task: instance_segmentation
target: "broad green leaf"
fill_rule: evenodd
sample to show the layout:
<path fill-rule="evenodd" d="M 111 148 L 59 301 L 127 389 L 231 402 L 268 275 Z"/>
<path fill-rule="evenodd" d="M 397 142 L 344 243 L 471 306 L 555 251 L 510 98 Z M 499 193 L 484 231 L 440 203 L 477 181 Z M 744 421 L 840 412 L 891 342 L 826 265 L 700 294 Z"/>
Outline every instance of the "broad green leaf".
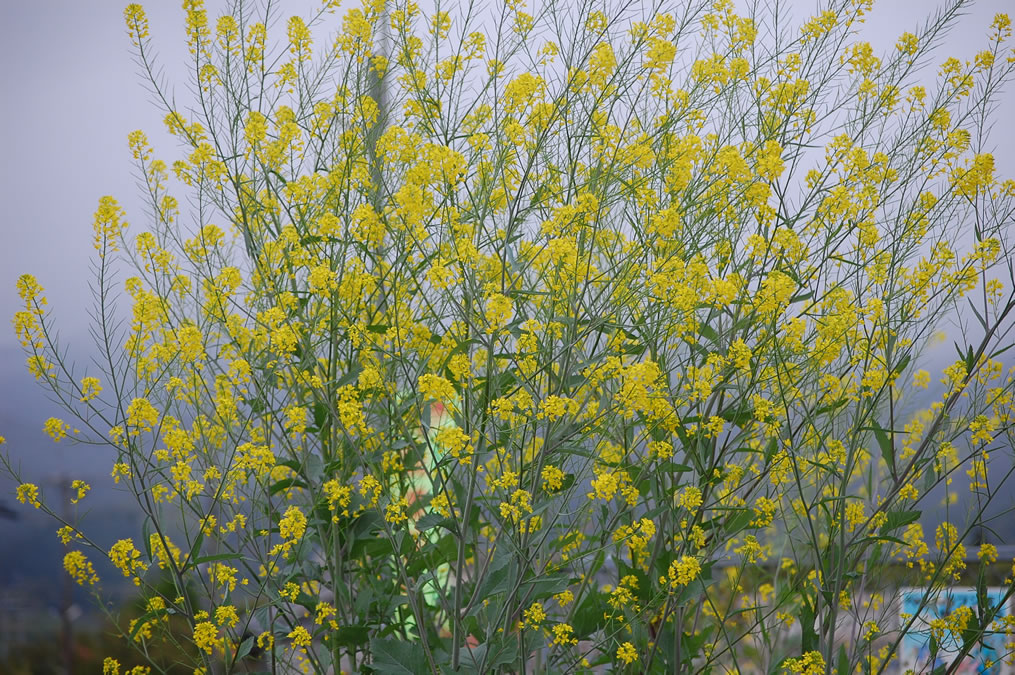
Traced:
<path fill-rule="evenodd" d="M 375 638 L 369 641 L 373 661 L 369 664 L 372 671 L 386 675 L 423 675 L 428 672 L 425 654 L 422 645 L 385 638 Z"/>

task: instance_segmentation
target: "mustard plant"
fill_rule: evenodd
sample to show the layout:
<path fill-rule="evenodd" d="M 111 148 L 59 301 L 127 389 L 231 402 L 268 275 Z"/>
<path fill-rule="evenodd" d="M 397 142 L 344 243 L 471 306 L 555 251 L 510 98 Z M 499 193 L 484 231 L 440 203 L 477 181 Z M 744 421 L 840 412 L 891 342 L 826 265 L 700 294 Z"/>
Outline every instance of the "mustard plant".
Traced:
<path fill-rule="evenodd" d="M 989 134 L 996 98 L 1015 70 L 1010 18 L 998 14 L 973 62 L 949 58 L 928 72 L 937 46 L 969 2 L 953 0 L 882 52 L 858 38 L 868 0 L 832 0 L 795 25 L 777 0 L 737 13 L 732 1 L 457 4 L 370 0 L 340 16 L 330 0 L 309 18 L 283 17 L 281 2 L 233 0 L 217 19 L 197 0 L 184 1 L 192 99 L 180 105 L 159 78 L 146 15 L 136 3 L 124 10 L 134 54 L 178 144 L 174 161 L 159 159 L 141 130 L 128 137 L 148 206 L 133 222 L 111 196 L 95 212 L 96 366 L 78 371 L 63 358 L 40 282 L 26 274 L 17 283 L 25 308 L 13 319 L 35 378 L 63 403 L 75 426 L 54 417 L 44 431 L 111 447 L 113 479 L 131 495 L 144 527 L 100 543 L 5 457 L 20 500 L 59 519 L 67 572 L 103 600 L 94 560 L 106 559 L 141 592 L 148 611 L 123 630 L 141 665 L 107 661 L 106 672 L 295 672 L 884 672 L 917 617 L 893 624 L 887 578 L 926 589 L 927 602 L 967 575 L 964 541 L 1006 489 L 1012 445 L 1013 372 L 1002 359 L 1012 339 L 1015 182 L 996 177 Z M 986 634 L 1014 628 L 984 592 L 976 612 L 938 625 L 935 645 L 951 634 L 967 652 Z M 925 533 L 921 513 L 962 493 L 973 506 Z M 951 324 L 959 358 L 942 369 L 934 365 L 934 338 Z M 976 577 L 981 588 L 998 551 L 984 544 Z M 177 652 L 176 664 L 146 658 L 155 643 Z M 89 485 L 77 482 L 74 500 L 88 500 Z"/>

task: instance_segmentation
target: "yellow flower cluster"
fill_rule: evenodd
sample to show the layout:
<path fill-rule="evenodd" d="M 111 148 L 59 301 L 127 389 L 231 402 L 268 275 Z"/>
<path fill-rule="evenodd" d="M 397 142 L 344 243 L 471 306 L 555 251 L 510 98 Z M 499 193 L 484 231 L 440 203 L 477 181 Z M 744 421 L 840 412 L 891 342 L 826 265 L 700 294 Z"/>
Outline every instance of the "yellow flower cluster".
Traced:
<path fill-rule="evenodd" d="M 141 553 L 136 548 L 132 540 L 128 538 L 117 541 L 112 547 L 109 552 L 109 557 L 114 566 L 121 571 L 124 577 L 129 577 L 133 576 L 135 585 L 140 585 L 140 576 L 145 571 L 147 567 L 141 559 Z"/>
<path fill-rule="evenodd" d="M 114 198 L 110 196 L 103 196 L 100 200 L 98 209 L 95 213 L 93 227 L 95 235 L 94 240 L 94 247 L 100 251 L 100 255 L 105 255 L 105 253 L 118 250 L 119 242 L 127 225 L 124 219 L 125 213 Z"/>
<path fill-rule="evenodd" d="M 81 551 L 70 551 L 64 556 L 63 567 L 70 577 L 80 585 L 86 585 L 94 586 L 99 580 L 92 564 Z"/>
<path fill-rule="evenodd" d="M 798 658 L 793 658 L 785 660 L 782 665 L 784 673 L 789 673 L 793 675 L 820 675 L 825 672 L 825 662 L 819 651 L 810 651 Z"/>
<path fill-rule="evenodd" d="M 279 554 L 288 555 L 292 549 L 303 537 L 307 528 L 307 518 L 300 508 L 294 505 L 290 505 L 279 520 L 279 534 L 283 541 L 271 549 L 270 555 L 274 556 Z"/>
<path fill-rule="evenodd" d="M 194 624 L 193 635 L 193 640 L 196 647 L 208 654 L 212 654 L 214 650 L 222 645 L 222 640 L 218 634 L 219 630 L 211 621 L 202 621 Z"/>
<path fill-rule="evenodd" d="M 16 493 L 18 501 L 24 504 L 29 504 L 35 508 L 41 508 L 41 504 L 39 500 L 39 488 L 35 484 L 29 483 L 22 483 L 17 489 Z"/>
<path fill-rule="evenodd" d="M 525 625 L 531 628 L 538 628 L 546 618 L 546 614 L 541 604 L 535 601 L 529 608 L 524 611 L 524 621 Z"/>
<path fill-rule="evenodd" d="M 418 389 L 424 400 L 435 400 L 447 403 L 453 401 L 456 397 L 454 386 L 447 380 L 441 376 L 430 374 L 423 374 L 418 379 Z"/>
<path fill-rule="evenodd" d="M 688 585 L 700 574 L 701 568 L 700 562 L 696 557 L 684 555 L 678 560 L 673 561 L 670 565 L 666 577 L 659 577 L 659 583 L 665 586 L 669 586 L 671 590 L 676 590 L 682 586 Z"/>
<path fill-rule="evenodd" d="M 43 430 L 56 442 L 58 442 L 66 436 L 70 426 L 58 418 L 50 417 L 44 424 Z"/>

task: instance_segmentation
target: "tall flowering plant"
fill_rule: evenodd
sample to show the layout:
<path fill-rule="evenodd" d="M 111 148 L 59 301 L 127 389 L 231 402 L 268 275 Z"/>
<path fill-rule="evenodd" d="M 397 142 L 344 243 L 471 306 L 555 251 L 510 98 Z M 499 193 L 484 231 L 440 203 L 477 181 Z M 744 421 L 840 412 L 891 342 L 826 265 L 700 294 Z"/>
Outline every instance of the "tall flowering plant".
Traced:
<path fill-rule="evenodd" d="M 95 216 L 96 368 L 78 372 L 62 359 L 40 282 L 25 274 L 15 326 L 36 379 L 63 402 L 80 433 L 113 449 L 112 479 L 132 495 L 145 524 L 113 541 L 98 541 L 5 457 L 21 501 L 58 518 L 68 574 L 103 598 L 94 560 L 106 559 L 141 592 L 147 612 L 122 629 L 141 662 L 131 673 L 166 670 L 152 646 L 165 644 L 193 672 L 584 672 L 884 672 L 917 617 L 891 622 L 885 579 L 926 589 L 925 604 L 968 572 L 963 541 L 1009 484 L 1001 462 L 1012 448 L 1013 378 L 1002 359 L 1012 330 L 1015 182 L 996 177 L 989 139 L 994 100 L 1015 69 L 1010 18 L 998 14 L 973 62 L 947 59 L 929 76 L 920 69 L 967 3 L 953 1 L 882 54 L 857 36 L 870 1 L 832 0 L 800 25 L 787 25 L 777 1 L 743 17 L 729 0 L 664 3 L 502 4 L 422 11 L 416 3 L 369 0 L 337 21 L 331 0 L 310 18 L 281 18 L 275 3 L 238 1 L 214 21 L 200 0 L 184 2 L 194 100 L 177 108 L 154 75 L 149 83 L 181 148 L 172 163 L 158 158 L 141 130 L 127 138 L 146 191 L 145 226 L 131 225 L 113 197 L 103 197 Z M 934 630 L 969 650 L 990 631 L 1012 631 L 999 603 L 982 594 L 977 611 L 949 618 Z M 963 322 L 958 360 L 932 375 L 924 350 L 946 319 Z M 144 73 L 156 73 L 145 11 L 134 3 L 125 10 L 127 29 Z M 921 511 L 963 491 L 974 508 L 924 532 Z M 977 574 L 981 587 L 998 551 L 984 544 Z M 44 430 L 60 441 L 71 425 L 54 417 Z M 131 313 L 121 318 L 114 302 L 126 294 Z M 89 486 L 78 480 L 73 500 L 87 499 Z M 109 659 L 109 674 L 134 667 Z"/>

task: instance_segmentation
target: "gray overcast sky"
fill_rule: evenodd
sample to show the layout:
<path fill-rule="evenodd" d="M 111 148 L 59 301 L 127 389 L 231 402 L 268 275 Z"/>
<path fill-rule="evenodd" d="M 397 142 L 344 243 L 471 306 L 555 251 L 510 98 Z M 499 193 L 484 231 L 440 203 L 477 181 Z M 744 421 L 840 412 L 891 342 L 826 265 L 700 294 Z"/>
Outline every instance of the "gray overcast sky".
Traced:
<path fill-rule="evenodd" d="M 91 219 L 100 196 L 112 193 L 126 209 L 134 233 L 145 229 L 125 136 L 136 127 L 145 130 L 161 158 L 174 159 L 175 142 L 163 132 L 161 117 L 139 80 L 121 17 L 125 0 L 0 0 L 0 113 L 0 196 L 4 205 L 0 254 L 0 324 L 0 417 L 0 434 L 8 438 L 10 449 L 38 473 L 56 466 L 106 475 L 108 462 L 95 463 L 94 448 L 55 446 L 40 432 L 43 420 L 62 411 L 48 403 L 24 368 L 24 358 L 8 321 L 19 305 L 14 283 L 21 272 L 33 272 L 46 289 L 63 344 L 72 345 L 78 359 L 90 354 L 86 320 L 91 297 L 88 287 L 93 253 Z M 145 3 L 155 44 L 169 80 L 177 83 L 181 101 L 185 96 L 187 54 L 183 39 L 183 19 L 178 0 Z M 903 31 L 913 29 L 937 3 L 914 0 L 882 0 L 866 24 L 865 35 L 878 47 L 889 48 Z M 934 58 L 936 64 L 949 55 L 970 59 L 982 43 L 994 13 L 1015 10 L 1012 0 L 980 0 L 969 11 Z M 994 140 L 1000 174 L 1015 177 L 1015 147 L 1010 120 L 1015 118 L 1015 92 L 1009 91 L 1001 103 Z M 789 2 L 798 20 L 808 15 L 818 4 L 812 0 Z M 281 4 L 285 13 L 297 12 L 313 3 L 292 0 Z M 214 18 L 226 3 L 209 0 L 209 14 Z M 6 483 L 0 479 L 0 491 L 6 492 Z M 10 505 L 10 493 L 0 497 Z"/>

